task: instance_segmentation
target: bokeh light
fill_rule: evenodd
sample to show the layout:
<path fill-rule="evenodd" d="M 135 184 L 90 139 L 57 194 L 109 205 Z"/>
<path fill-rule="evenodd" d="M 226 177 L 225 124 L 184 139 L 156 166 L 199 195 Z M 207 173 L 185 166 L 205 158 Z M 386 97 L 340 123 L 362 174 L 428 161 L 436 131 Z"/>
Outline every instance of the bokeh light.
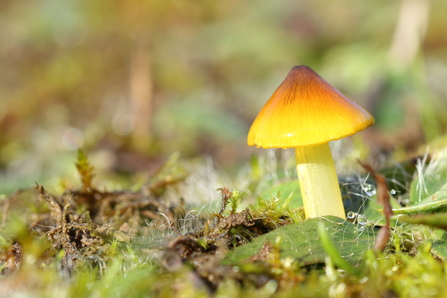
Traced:
<path fill-rule="evenodd" d="M 84 134 L 78 129 L 73 128 L 69 128 L 64 131 L 64 132 L 62 136 L 62 142 L 65 147 L 70 150 L 77 150 L 83 146 L 84 140 Z"/>
<path fill-rule="evenodd" d="M 390 152 L 397 147 L 402 152 L 416 152 L 419 145 L 444 137 L 447 127 L 447 36 L 446 1 L 411 0 L 354 2 L 345 0 L 335 2 L 295 0 L 278 1 L 262 0 L 252 4 L 233 0 L 223 2 L 203 0 L 197 1 L 70 1 L 40 0 L 24 2 L 5 0 L 0 5 L 0 62 L 0 176 L 6 185 L 18 181 L 35 181 L 60 175 L 60 167 L 73 169 L 74 150 L 81 148 L 88 152 L 105 152 L 116 157 L 116 162 L 103 171 L 115 171 L 125 168 L 131 174 L 146 168 L 148 173 L 174 152 L 179 152 L 183 158 L 210 156 L 216 165 L 235 172 L 257 150 L 246 145 L 246 134 L 256 114 L 293 66 L 303 64 L 311 67 L 334 86 L 371 111 L 376 119 L 376 125 L 361 135 L 367 147 L 375 147 L 374 152 Z M 34 165 L 31 172 L 26 165 Z"/>

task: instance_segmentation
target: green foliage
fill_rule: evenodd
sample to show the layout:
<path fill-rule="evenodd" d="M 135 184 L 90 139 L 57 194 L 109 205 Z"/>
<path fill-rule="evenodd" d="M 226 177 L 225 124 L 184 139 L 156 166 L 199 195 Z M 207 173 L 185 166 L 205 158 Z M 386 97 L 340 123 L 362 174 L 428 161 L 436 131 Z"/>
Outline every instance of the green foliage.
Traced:
<path fill-rule="evenodd" d="M 81 179 L 82 185 L 82 190 L 87 192 L 92 190 L 92 180 L 94 176 L 94 168 L 90 163 L 88 159 L 87 155 L 82 149 L 78 149 L 78 154 L 77 161 L 75 164 Z"/>
<path fill-rule="evenodd" d="M 281 257 L 290 257 L 299 261 L 301 265 L 306 265 L 324 263 L 327 254 L 321 243 L 318 226 L 322 222 L 334 246 L 340 249 L 340 254 L 346 258 L 350 263 L 355 264 L 361 260 L 365 252 L 372 247 L 377 231 L 372 227 L 365 227 L 334 217 L 311 218 L 310 219 L 282 227 L 262 236 L 256 238 L 250 243 L 235 249 L 228 256 L 225 262 L 233 264 L 246 260 L 258 253 L 266 242 L 274 243 L 278 237 L 281 239 Z"/>
<path fill-rule="evenodd" d="M 417 175 L 411 184 L 410 191 L 410 200 L 411 204 L 425 203 L 443 200 L 447 197 L 447 156 L 447 152 L 444 148 L 444 150 L 437 152 L 435 156 L 427 166 L 422 161 L 418 167 L 418 171 Z"/>
<path fill-rule="evenodd" d="M 289 181 L 282 181 L 264 189 L 261 196 L 265 198 L 274 196 L 276 200 L 281 202 L 284 206 L 287 200 L 287 204 L 291 209 L 299 208 L 303 206 L 300 189 L 299 183 L 297 179 Z M 281 194 L 286 195 L 283 197 L 277 194 Z"/>
<path fill-rule="evenodd" d="M 278 222 L 280 218 L 289 218 L 296 222 L 301 220 L 305 217 L 298 215 L 301 213 L 292 211 L 292 205 L 291 203 L 293 192 L 285 199 L 281 199 L 281 192 L 278 192 L 275 196 L 265 201 L 261 196 L 257 196 L 257 205 L 252 211 L 255 217 L 268 218 L 274 222 Z"/>
<path fill-rule="evenodd" d="M 262 0 L 252 4 L 241 1 L 34 1 L 3 1 L 0 6 L 1 31 L 0 60 L 5 71 L 0 74 L 0 296 L 81 297 L 447 297 L 447 238 L 444 219 L 447 206 L 447 161 L 444 150 L 428 152 L 433 161 L 416 164 L 405 162 L 387 167 L 382 171 L 394 192 L 391 236 L 383 253 L 371 251 L 384 219 L 375 195 L 366 194 L 362 187 L 375 184 L 370 180 L 357 182 L 358 189 L 346 189 L 345 202 L 359 199 L 359 206 L 350 204 L 353 222 L 332 218 L 302 220 L 300 190 L 288 150 L 258 154 L 244 144 L 250 121 L 290 68 L 296 64 L 308 64 L 340 90 L 371 109 L 377 125 L 359 138 L 381 154 L 371 155 L 372 162 L 405 158 L 425 141 L 435 139 L 430 148 L 445 148 L 447 117 L 445 75 L 447 69 L 445 23 L 446 1 L 280 1 Z M 178 156 L 211 156 L 206 165 L 214 163 L 231 173 L 240 172 L 240 164 L 252 153 L 250 173 L 230 180 L 209 170 L 202 171 L 194 160 L 183 163 Z M 221 212 L 216 211 L 215 189 L 233 183 L 238 188 L 222 200 Z M 89 157 L 79 149 L 76 165 L 82 187 L 73 187 L 72 150 L 89 147 Z M 29 190 L 35 181 L 46 186 Z"/>
<path fill-rule="evenodd" d="M 281 199 L 281 191 L 268 200 L 257 195 L 257 204 L 241 210 L 250 194 L 237 190 L 219 189 L 222 196 L 220 213 L 200 214 L 189 220 L 187 205 L 182 202 L 182 212 L 163 204 L 171 188 L 187 182 L 188 174 L 180 164 L 178 155 L 174 154 L 157 172 L 141 192 L 100 192 L 92 188 L 90 192 L 68 190 L 61 196 L 50 195 L 42 186 L 37 186 L 37 196 L 23 200 L 27 216 L 15 216 L 8 208 L 18 197 L 4 198 L 2 207 L 6 212 L 1 219 L 6 225 L 0 229 L 0 268 L 4 274 L 0 282 L 5 293 L 11 292 L 7 284 L 28 284 L 33 279 L 32 291 L 40 296 L 55 297 L 63 293 L 68 296 L 99 297 L 207 297 L 212 293 L 217 296 L 277 297 L 334 296 L 353 297 L 361 294 L 375 297 L 392 293 L 400 298 L 445 295 L 444 284 L 447 272 L 443 263 L 447 258 L 447 239 L 445 216 L 441 211 L 445 198 L 436 199 L 440 191 L 435 185 L 442 186 L 443 155 L 438 155 L 415 177 L 415 181 L 424 180 L 429 201 L 408 201 L 407 205 L 401 207 L 402 201 L 392 199 L 391 204 L 397 215 L 393 216 L 391 236 L 383 252 L 373 252 L 372 248 L 380 237 L 379 228 L 383 223 L 382 206 L 375 202 L 376 195 L 370 196 L 364 214 L 351 212 L 348 217 L 352 222 L 335 217 L 326 217 L 303 220 L 299 208 L 292 207 L 294 183 L 285 182 L 276 184 L 289 195 Z M 90 178 L 93 168 L 85 154 L 80 153 L 77 162 L 79 172 Z M 197 221 L 197 229 L 181 234 L 182 222 Z M 29 288 L 15 287 L 14 291 L 28 294 Z M 159 215 L 150 211 L 159 208 Z M 69 274 L 70 283 L 64 275 Z"/>
<path fill-rule="evenodd" d="M 232 194 L 229 200 L 231 211 L 231 213 L 235 213 L 237 210 L 237 209 L 241 202 L 241 200 L 243 193 L 240 192 L 236 190 L 233 190 Z"/>
<path fill-rule="evenodd" d="M 320 222 L 318 225 L 318 234 L 323 248 L 330 259 L 336 266 L 344 270 L 348 273 L 353 275 L 357 273 L 355 269 L 341 256 L 336 247 L 332 241 L 326 228 L 324 223 Z"/>

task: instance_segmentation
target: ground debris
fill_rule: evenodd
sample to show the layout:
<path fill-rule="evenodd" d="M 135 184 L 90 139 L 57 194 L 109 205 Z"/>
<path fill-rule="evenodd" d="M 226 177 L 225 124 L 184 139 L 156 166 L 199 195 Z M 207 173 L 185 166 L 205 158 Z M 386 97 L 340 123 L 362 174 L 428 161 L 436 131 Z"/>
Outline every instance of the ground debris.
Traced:
<path fill-rule="evenodd" d="M 19 269 L 20 269 L 22 261 L 22 248 L 19 243 L 15 242 L 14 242 L 6 248 L 1 250 L 0 253 L 0 263 L 1 265 L 0 272 L 2 275 L 14 272 Z"/>
<path fill-rule="evenodd" d="M 269 204 L 265 202 L 262 208 L 240 208 L 242 193 L 223 187 L 219 189 L 222 196 L 221 207 L 216 213 L 206 214 L 194 211 L 191 206 L 187 205 L 182 197 L 166 199 L 164 195 L 167 189 L 184 180 L 184 173 L 165 168 L 138 191 L 102 191 L 96 188 L 92 182 L 94 170 L 84 154 L 80 154 L 77 166 L 81 179 L 81 187 L 74 189 L 66 188 L 61 195 L 50 194 L 44 186 L 38 184 L 32 189 L 21 191 L 4 200 L 0 207 L 3 211 L 2 226 L 9 221 L 8 217 L 19 209 L 21 213 L 17 220 L 25 236 L 21 236 L 10 232 L 9 245 L 0 251 L 0 263 L 2 274 L 9 274 L 24 266 L 26 257 L 30 250 L 30 245 L 39 239 L 44 244 L 35 255 L 39 269 L 54 263 L 61 276 L 70 277 L 83 268 L 96 268 L 99 277 L 105 276 L 109 263 L 114 259 L 117 247 L 136 254 L 143 259 L 155 260 L 159 271 L 174 275 L 188 269 L 187 279 L 192 283 L 210 293 L 216 292 L 223 280 L 230 279 L 242 285 L 246 283 L 259 287 L 265 285 L 274 275 L 269 271 L 272 267 L 256 264 L 253 273 L 250 268 L 241 270 L 236 266 L 222 265 L 222 261 L 231 249 L 248 242 L 253 238 L 266 233 L 293 221 L 277 203 Z"/>
<path fill-rule="evenodd" d="M 211 214 L 202 229 L 196 231 L 185 235 L 180 235 L 176 237 L 168 243 L 167 248 L 176 251 L 184 260 L 196 257 L 202 254 L 215 254 L 217 249 L 222 246 L 216 243 L 226 243 L 225 247 L 226 251 L 232 247 L 238 246 L 249 241 L 250 239 L 268 232 L 274 229 L 268 219 L 255 218 L 249 208 L 244 209 L 237 213 L 233 208 L 226 216 L 224 212 L 234 193 L 225 188 L 221 188 L 222 198 L 220 212 Z"/>
<path fill-rule="evenodd" d="M 298 281 L 292 273 L 298 267 L 295 267 L 286 273 L 280 269 L 282 276 L 276 276 L 271 271 L 273 267 L 284 268 L 279 259 L 279 253 L 276 246 L 267 243 L 264 252 L 259 252 L 258 259 L 248 260 L 254 265 L 247 271 L 241 270 L 237 267 L 228 265 L 222 265 L 221 262 L 225 257 L 230 249 L 248 242 L 253 238 L 269 232 L 292 221 L 287 219 L 287 215 L 279 216 L 274 220 L 261 212 L 253 213 L 249 207 L 236 212 L 240 194 L 224 187 L 219 189 L 222 196 L 220 212 L 211 214 L 202 228 L 194 232 L 183 235 L 178 235 L 167 244 L 164 250 L 162 265 L 171 273 L 182 269 L 184 264 L 188 264 L 193 269 L 193 273 L 203 281 L 208 291 L 214 292 L 218 287 L 219 283 L 225 279 L 230 279 L 241 284 L 248 283 L 256 287 L 262 287 L 273 278 L 278 278 L 279 284 L 284 284 L 281 278 L 288 274 L 293 277 L 294 282 Z M 261 264 L 260 260 L 269 259 L 269 265 Z M 231 210 L 226 210 L 228 205 L 231 205 Z"/>
<path fill-rule="evenodd" d="M 6 226 L 12 214 L 21 213 L 19 220 L 28 238 L 21 239 L 13 233 L 8 240 L 10 244 L 0 251 L 0 271 L 5 274 L 14 271 L 19 268 L 22 261 L 22 242 L 34 239 L 44 239 L 49 242 L 47 250 L 41 257 L 42 263 L 51 263 L 56 256 L 60 262 L 59 269 L 69 275 L 78 268 L 88 266 L 98 267 L 101 274 L 107 263 L 112 257 L 110 247 L 113 242 L 120 242 L 126 245 L 131 245 L 132 241 L 139 236 L 152 234 L 154 230 L 171 229 L 177 229 L 179 220 L 183 219 L 188 210 L 181 197 L 177 202 L 163 200 L 162 194 L 167 185 L 177 183 L 180 179 L 174 180 L 167 176 L 159 177 L 156 183 L 149 183 L 137 191 L 124 190 L 120 191 L 100 191 L 92 185 L 93 168 L 82 154 L 83 160 L 79 161 L 76 165 L 81 175 L 82 186 L 78 189 L 67 189 L 60 195 L 50 194 L 43 186 L 38 184 L 32 189 L 18 191 L 2 202 L 0 207 L 3 212 L 2 217 L 2 226 Z M 167 220 L 173 227 L 163 227 Z"/>

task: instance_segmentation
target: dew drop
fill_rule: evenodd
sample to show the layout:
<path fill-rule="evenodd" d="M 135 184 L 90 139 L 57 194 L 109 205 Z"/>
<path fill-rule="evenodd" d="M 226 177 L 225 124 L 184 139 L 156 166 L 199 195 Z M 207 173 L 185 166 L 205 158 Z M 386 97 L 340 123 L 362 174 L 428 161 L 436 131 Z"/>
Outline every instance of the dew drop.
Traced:
<path fill-rule="evenodd" d="M 357 217 L 357 221 L 359 225 L 366 225 L 368 222 L 368 220 L 366 216 L 361 214 L 358 214 Z"/>
<path fill-rule="evenodd" d="M 376 190 L 374 186 L 369 184 L 366 184 L 363 189 L 364 189 L 365 193 L 369 196 L 372 196 L 376 194 Z"/>
<path fill-rule="evenodd" d="M 349 211 L 347 214 L 347 219 L 355 219 L 355 218 L 357 215 L 357 213 L 353 211 Z"/>

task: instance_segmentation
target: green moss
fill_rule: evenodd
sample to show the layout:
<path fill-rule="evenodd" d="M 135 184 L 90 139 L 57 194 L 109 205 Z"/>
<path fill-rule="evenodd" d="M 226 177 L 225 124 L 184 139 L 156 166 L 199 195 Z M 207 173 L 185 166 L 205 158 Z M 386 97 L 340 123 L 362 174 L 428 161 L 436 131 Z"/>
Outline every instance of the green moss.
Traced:
<path fill-rule="evenodd" d="M 34 189 L 21 192 L 2 200 L 2 225 L 0 231 L 0 286 L 4 294 L 18 293 L 43 297 L 227 297 L 357 297 L 362 295 L 370 297 L 396 296 L 401 297 L 441 297 L 447 294 L 444 286 L 447 276 L 446 255 L 447 239 L 442 214 L 433 204 L 409 201 L 399 212 L 408 214 L 393 216 L 390 237 L 381 239 L 386 241 L 384 252 L 373 251 L 383 220 L 380 205 L 371 201 L 366 210 L 373 208 L 375 212 L 355 215 L 352 222 L 333 217 L 302 220 L 301 208 L 290 208 L 293 193 L 282 199 L 279 192 L 269 200 L 257 195 L 257 205 L 242 209 L 250 195 L 250 191 L 219 189 L 222 197 L 219 212 L 196 212 L 184 198 L 174 202 L 166 196 L 171 187 L 185 188 L 189 172 L 183 170 L 179 156 L 169 159 L 142 190 L 113 192 L 97 191 L 91 181 L 93 169 L 85 154 L 79 153 L 77 164 L 83 182 L 80 189 L 67 189 L 60 195 L 49 194 L 44 187 L 39 185 Z M 439 177 L 437 164 L 443 165 L 442 161 L 436 159 L 414 179 L 431 183 L 426 186 L 429 193 L 439 193 L 435 186 Z M 410 195 L 419 189 L 414 186 L 409 189 Z M 445 200 L 441 195 L 435 202 Z"/>

